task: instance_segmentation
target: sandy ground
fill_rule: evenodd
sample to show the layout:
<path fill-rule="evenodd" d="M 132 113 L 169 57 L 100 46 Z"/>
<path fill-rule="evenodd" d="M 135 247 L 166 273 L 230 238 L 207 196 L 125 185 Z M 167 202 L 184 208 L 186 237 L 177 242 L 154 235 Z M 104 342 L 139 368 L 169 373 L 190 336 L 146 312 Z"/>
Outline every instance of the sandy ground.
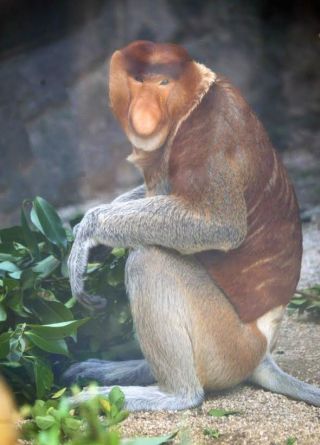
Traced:
<path fill-rule="evenodd" d="M 179 412 L 163 412 L 151 413 L 143 412 L 131 414 L 122 426 L 121 431 L 126 436 L 133 436 L 165 434 L 180 429 L 191 444 L 214 444 L 251 445 L 261 444 L 277 445 L 290 443 L 289 438 L 296 438 L 295 444 L 302 445 L 320 445 L 320 408 L 309 406 L 302 402 L 293 401 L 283 396 L 246 385 L 242 385 L 222 394 L 209 394 L 201 408 Z M 305 381 L 320 386 L 320 325 L 296 316 L 287 316 L 284 320 L 276 349 L 274 353 L 277 362 L 284 370 Z M 299 288 L 305 287 L 320 282 L 320 231 L 316 224 L 304 225 L 304 252 L 302 273 Z M 213 408 L 221 408 L 232 410 L 241 411 L 240 415 L 218 418 L 209 416 L 208 411 Z M 217 440 L 204 435 L 205 428 L 218 429 L 221 435 Z"/>

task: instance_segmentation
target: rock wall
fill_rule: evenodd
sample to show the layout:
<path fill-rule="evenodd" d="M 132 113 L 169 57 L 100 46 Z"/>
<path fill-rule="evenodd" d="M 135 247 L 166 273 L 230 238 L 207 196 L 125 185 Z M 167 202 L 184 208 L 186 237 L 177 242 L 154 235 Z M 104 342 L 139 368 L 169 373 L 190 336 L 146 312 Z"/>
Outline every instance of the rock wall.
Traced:
<path fill-rule="evenodd" d="M 37 47 L 27 47 L 13 56 L 2 57 L 0 68 L 0 225 L 5 226 L 17 221 L 21 201 L 39 194 L 59 206 L 66 206 L 92 199 L 104 199 L 139 182 L 139 174 L 125 160 L 131 149 L 109 110 L 107 96 L 107 61 L 112 52 L 132 40 L 143 38 L 158 41 L 172 41 L 186 46 L 195 59 L 226 75 L 239 87 L 263 121 L 276 145 L 281 149 L 294 150 L 298 149 L 307 150 L 315 160 L 319 160 L 320 79 L 318 75 L 320 64 L 318 19 L 320 15 L 314 2 L 286 2 L 282 9 L 274 9 L 273 2 L 224 1 L 142 0 L 101 0 L 95 14 L 91 14 L 77 27 L 43 42 L 38 38 Z M 78 2 L 67 2 L 70 23 L 77 14 Z"/>

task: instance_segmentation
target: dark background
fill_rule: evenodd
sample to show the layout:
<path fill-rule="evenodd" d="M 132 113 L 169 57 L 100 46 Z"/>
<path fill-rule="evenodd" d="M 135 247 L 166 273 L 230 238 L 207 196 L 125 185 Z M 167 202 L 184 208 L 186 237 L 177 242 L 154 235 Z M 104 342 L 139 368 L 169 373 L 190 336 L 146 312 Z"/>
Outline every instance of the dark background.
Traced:
<path fill-rule="evenodd" d="M 320 4 L 314 1 L 222 0 L 203 1 L 167 0 L 76 0 L 54 1 L 37 0 L 0 0 L 0 225 L 5 226 L 17 222 L 21 200 L 40 195 L 59 207 L 71 205 L 74 211 L 77 204 L 95 200 L 102 201 L 140 181 L 139 174 L 124 160 L 130 151 L 130 147 L 108 108 L 107 91 L 107 61 L 114 50 L 136 39 L 174 42 L 184 45 L 196 60 L 229 77 L 241 90 L 266 127 L 275 145 L 281 152 L 296 185 L 301 207 L 307 210 L 320 203 L 320 157 L 319 153 L 320 133 Z"/>

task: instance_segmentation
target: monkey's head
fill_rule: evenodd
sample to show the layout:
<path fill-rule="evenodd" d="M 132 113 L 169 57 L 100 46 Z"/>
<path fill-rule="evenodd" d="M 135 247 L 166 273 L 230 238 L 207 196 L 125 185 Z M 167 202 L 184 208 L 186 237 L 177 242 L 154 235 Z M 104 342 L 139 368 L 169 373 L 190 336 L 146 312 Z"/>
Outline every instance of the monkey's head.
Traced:
<path fill-rule="evenodd" d="M 163 145 L 183 115 L 189 110 L 197 91 L 201 75 L 198 65 L 191 58 L 185 49 L 177 45 L 171 44 L 160 44 L 147 41 L 135 41 L 112 55 L 110 66 L 109 83 L 109 91 L 111 106 L 114 113 L 120 122 L 128 138 L 134 147 L 147 151 L 154 151 Z"/>

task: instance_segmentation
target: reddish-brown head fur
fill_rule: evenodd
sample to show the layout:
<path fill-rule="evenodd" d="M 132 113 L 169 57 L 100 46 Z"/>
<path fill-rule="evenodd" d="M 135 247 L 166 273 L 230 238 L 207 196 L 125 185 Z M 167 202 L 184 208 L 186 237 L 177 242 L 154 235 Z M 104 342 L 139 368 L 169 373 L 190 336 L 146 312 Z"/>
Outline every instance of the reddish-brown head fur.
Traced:
<path fill-rule="evenodd" d="M 172 44 L 158 44 L 147 41 L 137 41 L 114 53 L 111 60 L 110 69 L 110 99 L 113 110 L 123 127 L 129 139 L 136 148 L 146 151 L 153 151 L 163 145 L 186 109 L 191 102 L 198 84 L 200 76 L 198 70 L 188 54 L 183 48 Z"/>

